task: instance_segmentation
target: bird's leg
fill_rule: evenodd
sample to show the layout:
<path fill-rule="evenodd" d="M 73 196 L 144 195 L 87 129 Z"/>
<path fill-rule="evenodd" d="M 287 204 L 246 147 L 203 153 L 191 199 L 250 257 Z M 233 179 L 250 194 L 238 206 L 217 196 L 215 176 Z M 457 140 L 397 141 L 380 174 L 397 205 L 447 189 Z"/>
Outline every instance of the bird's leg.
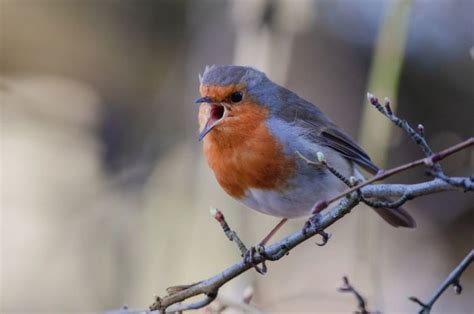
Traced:
<path fill-rule="evenodd" d="M 245 264 L 246 263 L 253 265 L 253 266 L 258 273 L 262 275 L 265 275 L 267 271 L 267 267 L 265 261 L 262 262 L 262 266 L 260 268 L 255 260 L 255 256 L 257 253 L 261 255 L 265 255 L 265 248 L 262 246 L 251 246 L 243 256 L 243 260 Z"/>
<path fill-rule="evenodd" d="M 329 240 L 331 235 L 323 230 L 317 230 L 320 228 L 319 225 L 320 218 L 321 214 L 319 213 L 314 213 L 305 223 L 303 229 L 303 233 L 306 234 L 309 232 L 317 232 L 317 234 L 321 235 L 322 239 L 322 243 L 316 243 L 316 245 L 320 246 L 324 246 L 328 241 Z"/>
<path fill-rule="evenodd" d="M 253 256 L 257 253 L 261 255 L 265 255 L 265 245 L 287 221 L 287 218 L 283 218 L 275 227 L 273 227 L 269 234 L 263 239 L 259 243 L 256 247 L 252 247 L 244 254 L 243 258 L 245 262 L 253 265 L 257 272 L 263 275 L 267 272 L 267 268 L 264 260 L 262 263 L 262 267 L 261 268 L 257 266 L 255 260 L 254 261 L 255 256 Z"/>
<path fill-rule="evenodd" d="M 259 246 L 264 246 L 276 233 L 283 225 L 287 222 L 288 218 L 283 218 L 270 232 L 265 238 L 260 241 Z"/>

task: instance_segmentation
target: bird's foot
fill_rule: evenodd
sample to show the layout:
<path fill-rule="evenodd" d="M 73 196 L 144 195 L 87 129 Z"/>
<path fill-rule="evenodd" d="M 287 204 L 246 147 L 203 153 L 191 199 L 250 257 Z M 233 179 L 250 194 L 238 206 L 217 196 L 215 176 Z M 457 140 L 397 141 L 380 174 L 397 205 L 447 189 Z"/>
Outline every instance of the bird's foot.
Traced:
<path fill-rule="evenodd" d="M 244 263 L 252 265 L 259 274 L 264 275 L 265 275 L 267 271 L 267 267 L 265 261 L 261 262 L 262 266 L 258 266 L 259 263 L 256 260 L 256 255 L 265 256 L 265 248 L 262 244 L 257 246 L 253 246 L 248 249 L 243 256 L 243 259 Z"/>
<path fill-rule="evenodd" d="M 316 213 L 307 220 L 304 225 L 303 230 L 303 234 L 307 234 L 311 232 L 315 232 L 321 236 L 322 238 L 322 242 L 318 243 L 316 241 L 316 245 L 321 246 L 322 246 L 326 245 L 329 240 L 331 236 L 331 234 L 325 232 L 325 231 L 321 229 L 320 222 L 321 213 Z"/>

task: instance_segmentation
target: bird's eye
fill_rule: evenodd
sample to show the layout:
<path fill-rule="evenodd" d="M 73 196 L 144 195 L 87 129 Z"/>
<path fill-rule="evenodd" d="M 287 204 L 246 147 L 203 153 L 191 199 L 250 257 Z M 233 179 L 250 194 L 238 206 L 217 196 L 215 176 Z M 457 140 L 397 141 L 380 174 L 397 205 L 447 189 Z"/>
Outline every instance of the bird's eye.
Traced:
<path fill-rule="evenodd" d="M 233 93 L 232 93 L 230 97 L 230 100 L 234 103 L 240 102 L 242 100 L 243 96 L 242 92 L 238 91 Z"/>

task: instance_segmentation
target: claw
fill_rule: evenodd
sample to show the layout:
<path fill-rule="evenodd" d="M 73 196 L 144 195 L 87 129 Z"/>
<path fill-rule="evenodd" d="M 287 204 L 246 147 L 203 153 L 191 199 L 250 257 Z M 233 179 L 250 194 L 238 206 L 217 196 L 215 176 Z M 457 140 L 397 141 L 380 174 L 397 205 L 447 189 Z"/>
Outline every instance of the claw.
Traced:
<path fill-rule="evenodd" d="M 265 247 L 260 245 L 256 247 L 253 246 L 248 249 L 244 255 L 243 258 L 244 263 L 249 264 L 251 264 L 259 274 L 264 275 L 265 275 L 267 271 L 267 267 L 265 261 L 261 262 L 262 266 L 260 268 L 255 260 L 255 254 L 257 253 L 262 256 L 264 256 L 265 252 Z"/>
<path fill-rule="evenodd" d="M 331 237 L 331 234 L 329 233 L 327 233 L 323 230 L 317 233 L 322 236 L 322 242 L 318 243 L 319 242 L 315 242 L 315 244 L 322 247 L 323 246 L 325 246 Z"/>
<path fill-rule="evenodd" d="M 305 234 L 305 235 L 310 232 L 315 230 L 318 226 L 320 218 L 320 213 L 316 213 L 307 220 L 304 225 L 303 230 L 303 234 Z"/>
<path fill-rule="evenodd" d="M 322 242 L 318 243 L 318 242 L 314 243 L 319 246 L 323 246 L 326 245 L 329 240 L 331 236 L 331 234 L 327 233 L 323 230 L 318 230 L 319 226 L 319 223 L 321 215 L 322 214 L 316 213 L 307 220 L 303 228 L 303 234 L 306 234 L 305 235 L 310 232 L 317 232 L 317 234 L 321 235 L 322 239 Z"/>

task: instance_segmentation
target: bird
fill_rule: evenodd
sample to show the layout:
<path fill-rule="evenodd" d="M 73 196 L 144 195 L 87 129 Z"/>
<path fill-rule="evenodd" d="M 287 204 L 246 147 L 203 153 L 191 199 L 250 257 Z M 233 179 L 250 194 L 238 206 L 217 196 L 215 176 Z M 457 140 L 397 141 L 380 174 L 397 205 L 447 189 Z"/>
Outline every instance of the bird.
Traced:
<path fill-rule="evenodd" d="M 199 87 L 200 97 L 194 101 L 200 105 L 198 114 L 199 126 L 199 141 L 203 142 L 204 155 L 218 182 L 227 194 L 248 207 L 264 214 L 282 218 L 281 225 L 288 219 L 311 216 L 315 204 L 320 201 L 329 199 L 348 189 L 346 184 L 328 171 L 327 167 L 311 165 L 301 157 L 313 158 L 322 153 L 326 161 L 335 169 L 346 178 L 353 177 L 364 180 L 361 169 L 375 175 L 379 170 L 364 150 L 320 109 L 294 92 L 273 82 L 265 73 L 252 67 L 236 65 L 214 65 L 205 67 L 203 73 L 199 75 Z M 416 223 L 409 213 L 401 208 L 373 208 L 386 222 L 395 227 L 415 228 Z"/>

